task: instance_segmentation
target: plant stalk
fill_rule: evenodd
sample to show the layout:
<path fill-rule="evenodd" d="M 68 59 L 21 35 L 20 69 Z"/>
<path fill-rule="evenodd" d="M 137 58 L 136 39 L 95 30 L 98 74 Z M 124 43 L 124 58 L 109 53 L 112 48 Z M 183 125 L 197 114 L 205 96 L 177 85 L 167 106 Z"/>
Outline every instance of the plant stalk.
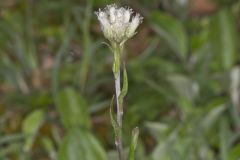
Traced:
<path fill-rule="evenodd" d="M 119 160 L 123 160 L 123 154 L 122 137 L 122 120 L 123 112 L 121 111 L 119 102 L 118 98 L 121 92 L 120 77 L 120 68 L 119 70 L 115 77 L 115 87 L 116 95 L 117 99 L 116 97 L 117 109 L 117 122 L 119 126 L 120 132 L 117 137 L 116 136 L 115 142 L 119 156 Z"/>
<path fill-rule="evenodd" d="M 116 136 L 115 137 L 115 144 L 118 152 L 119 158 L 119 160 L 124 160 L 123 148 L 122 139 L 122 124 L 123 110 L 121 105 L 119 101 L 119 97 L 121 93 L 121 59 L 122 51 L 121 46 L 115 44 L 113 47 L 114 53 L 114 65 L 113 70 L 115 81 L 115 92 L 116 96 L 117 114 L 117 121 L 119 129 L 118 130 L 119 133 L 114 133 L 118 135 Z"/>
<path fill-rule="evenodd" d="M 121 87 L 120 82 L 121 84 L 120 80 L 121 82 L 120 77 L 121 79 L 120 73 L 120 69 L 116 75 L 115 80 L 115 87 L 116 95 L 117 99 L 116 97 L 117 109 L 117 121 L 120 127 L 122 128 L 122 119 L 123 113 L 121 109 L 120 108 L 119 100 L 118 98 L 120 95 L 121 91 Z"/>

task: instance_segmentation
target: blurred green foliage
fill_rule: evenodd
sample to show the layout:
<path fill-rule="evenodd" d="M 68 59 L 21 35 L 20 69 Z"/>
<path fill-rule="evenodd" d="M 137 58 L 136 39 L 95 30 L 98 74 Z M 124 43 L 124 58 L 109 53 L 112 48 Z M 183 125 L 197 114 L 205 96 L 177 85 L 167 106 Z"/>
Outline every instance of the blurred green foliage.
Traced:
<path fill-rule="evenodd" d="M 129 146 L 131 142 L 131 130 L 135 125 L 139 126 L 140 133 L 136 154 L 136 160 L 240 160 L 240 71 L 239 60 L 240 46 L 239 41 L 240 33 L 240 2 L 235 0 L 191 0 L 138 0 L 124 0 L 118 3 L 131 6 L 145 16 L 137 35 L 127 43 L 125 56 L 129 82 L 129 93 L 125 104 L 124 131 L 124 146 Z M 114 144 L 114 136 L 109 114 L 109 108 L 114 89 L 111 67 L 113 55 L 102 42 L 106 41 L 101 32 L 94 13 L 99 8 L 116 1 L 108 0 L 67 0 L 1 0 L 0 5 L 0 115 L 0 159 L 7 160 L 28 160 L 32 159 L 41 160 L 94 160 L 117 159 Z"/>

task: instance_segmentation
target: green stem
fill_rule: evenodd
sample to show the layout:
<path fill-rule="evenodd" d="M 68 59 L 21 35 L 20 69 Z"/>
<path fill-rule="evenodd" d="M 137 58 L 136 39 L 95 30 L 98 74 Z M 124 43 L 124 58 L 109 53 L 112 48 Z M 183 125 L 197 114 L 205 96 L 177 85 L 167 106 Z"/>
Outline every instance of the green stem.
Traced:
<path fill-rule="evenodd" d="M 119 156 L 119 160 L 123 160 L 123 153 L 122 136 L 122 119 L 123 113 L 121 109 L 120 108 L 119 100 L 120 99 L 116 98 L 117 108 L 117 122 L 119 127 L 119 131 L 118 135 L 115 140 L 115 142 L 118 152 Z M 119 97 L 121 92 L 120 85 L 120 68 L 115 77 L 115 85 L 116 97 Z"/>
<path fill-rule="evenodd" d="M 115 92 L 116 96 L 117 112 L 117 121 L 119 129 L 117 130 L 121 133 L 117 133 L 118 137 L 117 135 L 115 139 L 115 144 L 118 152 L 119 158 L 119 160 L 124 160 L 123 148 L 122 139 L 122 122 L 123 112 L 122 107 L 119 100 L 119 97 L 121 93 L 121 62 L 122 48 L 121 46 L 117 44 L 113 44 L 112 47 L 114 53 L 114 57 L 113 70 L 115 81 Z"/>
<path fill-rule="evenodd" d="M 121 92 L 121 88 L 120 90 L 121 87 L 120 82 L 121 84 L 120 79 L 121 75 L 120 74 L 120 70 L 119 70 L 116 75 L 115 78 L 115 85 L 116 97 L 119 97 Z M 121 109 L 120 110 L 120 105 L 119 100 L 120 99 L 116 98 L 117 108 L 117 121 L 119 126 L 122 127 L 122 119 L 123 113 Z"/>

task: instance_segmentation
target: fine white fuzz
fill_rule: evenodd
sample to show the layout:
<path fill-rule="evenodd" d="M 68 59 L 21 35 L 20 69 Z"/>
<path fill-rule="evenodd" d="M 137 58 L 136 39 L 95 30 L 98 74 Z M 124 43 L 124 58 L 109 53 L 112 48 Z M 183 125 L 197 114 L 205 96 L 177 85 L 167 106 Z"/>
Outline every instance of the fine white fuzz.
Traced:
<path fill-rule="evenodd" d="M 101 25 L 101 27 L 105 37 L 111 42 L 120 43 L 118 44 L 123 43 L 128 39 L 132 37 L 135 33 L 137 28 L 142 21 L 143 18 L 137 13 L 134 17 L 132 9 L 129 8 L 119 7 L 114 4 L 111 5 L 109 5 L 102 10 L 100 8 L 99 10 L 96 14 Z"/>

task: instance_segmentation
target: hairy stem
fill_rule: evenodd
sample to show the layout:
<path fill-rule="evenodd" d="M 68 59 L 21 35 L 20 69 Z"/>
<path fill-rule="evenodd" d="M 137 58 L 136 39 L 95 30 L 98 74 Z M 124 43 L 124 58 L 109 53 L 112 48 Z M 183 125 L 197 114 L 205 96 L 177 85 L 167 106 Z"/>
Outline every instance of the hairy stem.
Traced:
<path fill-rule="evenodd" d="M 123 114 L 121 109 L 119 108 L 121 107 L 119 101 L 119 99 L 118 98 L 121 92 L 121 87 L 120 82 L 121 84 L 120 79 L 120 69 L 116 75 L 115 80 L 115 87 L 116 95 L 117 99 L 116 97 L 117 109 L 117 121 L 120 127 L 122 127 L 122 118 Z"/>
<path fill-rule="evenodd" d="M 115 87 L 116 95 L 117 99 L 116 97 L 117 111 L 117 122 L 120 128 L 120 132 L 123 132 L 121 131 L 122 129 L 122 119 L 123 113 L 121 109 L 120 110 L 120 106 L 118 98 L 121 92 L 120 77 L 120 68 L 119 70 L 115 77 Z M 123 160 L 123 153 L 122 138 L 122 133 L 118 133 L 118 137 L 116 137 L 115 143 L 118 151 L 119 157 L 120 160 Z"/>
<path fill-rule="evenodd" d="M 119 158 L 119 160 L 124 160 L 123 150 L 122 137 L 122 122 L 123 112 L 122 107 L 119 101 L 119 97 L 121 93 L 121 55 L 122 50 L 120 46 L 118 45 L 116 45 L 112 48 L 114 48 L 114 65 L 113 70 L 115 81 L 115 92 L 116 96 L 117 114 L 117 121 L 119 129 L 118 130 L 119 133 L 114 133 L 117 134 L 117 135 L 115 139 L 115 144 L 118 152 Z"/>

